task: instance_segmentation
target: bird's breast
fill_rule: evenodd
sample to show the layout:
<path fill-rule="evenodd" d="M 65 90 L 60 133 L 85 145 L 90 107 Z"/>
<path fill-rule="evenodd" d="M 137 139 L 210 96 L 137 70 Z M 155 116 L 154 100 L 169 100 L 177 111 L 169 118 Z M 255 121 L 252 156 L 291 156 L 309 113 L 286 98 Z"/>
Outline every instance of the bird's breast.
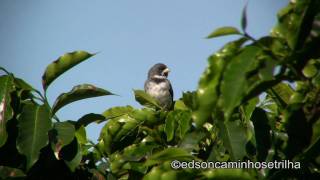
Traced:
<path fill-rule="evenodd" d="M 169 89 L 170 87 L 167 81 L 163 82 L 151 82 L 153 81 L 149 82 L 148 83 L 145 90 L 146 90 L 147 93 L 155 98 L 159 101 L 161 105 L 165 105 L 169 103 L 167 102 L 171 102 L 171 97 L 172 99 Z"/>

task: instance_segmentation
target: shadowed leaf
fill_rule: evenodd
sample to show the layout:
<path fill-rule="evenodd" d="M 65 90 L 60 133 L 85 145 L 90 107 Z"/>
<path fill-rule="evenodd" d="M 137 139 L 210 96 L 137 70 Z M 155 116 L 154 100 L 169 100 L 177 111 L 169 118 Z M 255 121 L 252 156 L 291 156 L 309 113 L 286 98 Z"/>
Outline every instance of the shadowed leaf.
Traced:
<path fill-rule="evenodd" d="M 73 102 L 84 99 L 89 98 L 103 96 L 108 95 L 112 95 L 114 94 L 110 92 L 101 88 L 99 88 L 89 84 L 84 84 L 80 85 L 74 86 L 72 90 L 67 93 L 62 93 L 56 100 L 52 108 L 52 113 L 54 114 L 62 107 Z"/>
<path fill-rule="evenodd" d="M 40 153 L 41 149 L 48 144 L 48 132 L 51 128 L 51 122 L 49 118 L 49 110 L 43 105 L 41 106 L 29 103 L 25 105 L 21 114 L 18 120 L 19 123 L 18 126 L 19 131 L 17 139 L 17 148 L 20 153 L 26 156 L 27 160 L 27 169 L 30 169 L 33 164 L 38 160 Z"/>

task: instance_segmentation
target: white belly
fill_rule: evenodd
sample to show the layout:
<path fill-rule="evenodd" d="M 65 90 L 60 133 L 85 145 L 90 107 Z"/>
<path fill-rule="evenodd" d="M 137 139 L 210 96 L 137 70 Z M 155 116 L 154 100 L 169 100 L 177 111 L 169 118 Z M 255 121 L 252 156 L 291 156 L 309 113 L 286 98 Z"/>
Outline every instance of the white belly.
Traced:
<path fill-rule="evenodd" d="M 158 84 L 153 82 L 149 82 L 151 83 L 148 86 L 148 91 L 147 93 L 158 100 L 161 106 L 164 106 L 168 104 L 168 102 L 171 102 L 171 96 L 168 87 L 166 86 L 166 82 L 162 82 Z M 170 104 L 169 105 L 170 107 Z"/>

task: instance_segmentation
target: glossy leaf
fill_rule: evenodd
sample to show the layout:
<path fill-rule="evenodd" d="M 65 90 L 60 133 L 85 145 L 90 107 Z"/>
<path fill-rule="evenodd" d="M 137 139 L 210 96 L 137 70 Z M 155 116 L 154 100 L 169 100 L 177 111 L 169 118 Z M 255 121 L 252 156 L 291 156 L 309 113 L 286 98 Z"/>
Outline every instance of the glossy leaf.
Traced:
<path fill-rule="evenodd" d="M 14 90 L 13 81 L 12 77 L 8 75 L 4 76 L 1 76 L 0 79 L 0 147 L 2 147 L 6 142 L 8 136 L 6 128 L 7 121 L 11 119 L 13 115 L 13 111 L 11 105 L 10 106 L 11 101 L 10 92 Z"/>
<path fill-rule="evenodd" d="M 145 93 L 145 91 L 141 90 L 134 90 L 134 93 L 136 101 L 138 101 L 141 105 L 149 107 L 162 108 L 159 104 L 157 100 L 150 96 L 149 94 Z"/>
<path fill-rule="evenodd" d="M 30 169 L 34 163 L 38 160 L 40 154 L 40 150 L 48 144 L 48 132 L 51 128 L 51 122 L 49 118 L 49 110 L 43 105 L 41 106 L 29 103 L 25 105 L 21 114 L 18 120 L 18 127 L 19 131 L 17 139 L 17 148 L 20 153 L 26 156 L 27 164 L 27 169 Z"/>
<path fill-rule="evenodd" d="M 106 119 L 110 119 L 121 116 L 126 114 L 130 114 L 133 110 L 133 107 L 131 106 L 119 106 L 117 107 L 113 107 L 108 109 L 102 113 L 103 115 Z"/>
<path fill-rule="evenodd" d="M 148 166 L 156 164 L 161 163 L 167 160 L 187 160 L 194 159 L 194 157 L 188 152 L 180 148 L 168 148 L 156 153 L 149 157 L 146 162 L 146 166 Z"/>
<path fill-rule="evenodd" d="M 62 93 L 56 100 L 52 108 L 52 113 L 54 114 L 61 108 L 66 105 L 76 101 L 88 98 L 103 96 L 108 95 L 112 95 L 114 94 L 110 92 L 101 88 L 99 88 L 89 84 L 81 84 L 83 85 L 78 85 L 72 88 L 72 90 L 67 93 Z"/>
<path fill-rule="evenodd" d="M 218 89 L 220 83 L 220 79 L 224 71 L 226 65 L 233 56 L 238 53 L 239 50 L 243 43 L 248 39 L 243 38 L 233 41 L 227 44 L 220 50 L 209 58 L 209 64 L 202 75 L 199 82 L 199 87 L 197 91 L 197 110 L 193 111 L 193 118 L 198 128 L 202 126 L 201 125 L 207 121 L 211 116 L 212 112 L 212 108 L 216 106 L 219 94 Z"/>
<path fill-rule="evenodd" d="M 52 144 L 53 150 L 55 155 L 57 159 L 60 159 L 59 154 L 60 151 L 64 146 L 70 144 L 73 139 L 75 135 L 75 126 L 67 122 L 58 122 L 53 124 L 53 129 L 51 132 L 52 135 L 55 135 L 55 137 L 53 137 Z"/>
<path fill-rule="evenodd" d="M 222 36 L 231 35 L 237 35 L 241 34 L 237 28 L 228 26 L 223 27 L 219 28 L 214 31 L 209 35 L 208 36 L 207 38 L 213 38 Z"/>
<path fill-rule="evenodd" d="M 183 139 L 186 132 L 190 129 L 191 125 L 191 112 L 189 111 L 175 110 L 177 111 L 173 111 L 169 112 L 168 116 L 167 116 L 164 129 L 167 137 L 167 141 L 170 141 L 175 137 L 173 136 L 178 137 L 181 139 Z"/>
<path fill-rule="evenodd" d="M 246 73 L 252 70 L 254 64 L 256 60 L 255 56 L 261 51 L 260 48 L 254 46 L 250 46 L 245 49 L 237 56 L 233 58 L 226 68 L 223 78 L 221 86 L 221 98 L 224 110 L 227 118 L 230 116 L 234 108 L 240 104 L 241 100 L 244 96 L 248 90 L 249 86 L 246 77 Z"/>
<path fill-rule="evenodd" d="M 94 55 L 84 51 L 75 51 L 73 52 L 64 54 L 64 55 L 60 57 L 52 63 L 49 65 L 47 67 L 42 77 L 42 81 L 43 89 L 46 90 L 51 83 L 62 74 L 78 64 L 91 57 Z"/>

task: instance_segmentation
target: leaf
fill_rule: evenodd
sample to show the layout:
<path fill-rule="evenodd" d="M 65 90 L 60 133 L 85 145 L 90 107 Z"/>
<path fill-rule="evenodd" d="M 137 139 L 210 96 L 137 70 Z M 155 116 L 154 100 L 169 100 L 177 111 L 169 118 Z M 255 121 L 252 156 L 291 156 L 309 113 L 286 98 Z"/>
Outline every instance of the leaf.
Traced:
<path fill-rule="evenodd" d="M 268 154 L 268 152 L 271 147 L 271 133 L 270 135 L 271 128 L 268 123 L 268 118 L 266 113 L 267 112 L 260 108 L 256 108 L 253 112 L 251 117 L 254 127 L 255 136 L 257 153 L 257 160 L 261 162 L 265 161 Z"/>
<path fill-rule="evenodd" d="M 277 104 L 281 109 L 282 109 L 286 108 L 290 101 L 290 98 L 294 92 L 292 88 L 287 84 L 283 83 L 278 83 L 278 84 L 274 86 L 269 90 L 267 92 L 270 96 Z"/>
<path fill-rule="evenodd" d="M 24 90 L 30 91 L 34 90 L 34 88 L 23 80 L 23 79 L 18 78 L 14 78 L 14 82 L 17 87 L 20 88 Z"/>
<path fill-rule="evenodd" d="M 108 109 L 102 113 L 105 118 L 106 119 L 110 119 L 121 116 L 127 114 L 129 114 L 134 110 L 133 107 L 128 105 L 129 106 L 123 106 L 113 107 Z"/>
<path fill-rule="evenodd" d="M 149 107 L 162 108 L 157 101 L 157 100 L 150 96 L 149 94 L 145 93 L 145 91 L 141 90 L 134 90 L 135 97 L 136 101 L 138 101 L 141 105 Z"/>
<path fill-rule="evenodd" d="M 214 170 L 204 171 L 203 174 L 206 178 L 207 179 L 222 179 L 245 180 L 249 180 L 254 179 L 248 172 L 242 169 L 212 169 Z"/>
<path fill-rule="evenodd" d="M 306 114 L 304 112 L 303 108 L 298 106 L 299 105 L 290 105 L 287 109 L 284 114 L 285 126 L 288 136 L 288 139 L 287 144 L 285 148 L 285 153 L 287 158 L 290 159 L 294 157 L 296 155 L 300 153 L 310 144 L 311 140 L 312 132 L 312 128 L 310 124 L 306 118 Z"/>
<path fill-rule="evenodd" d="M 239 34 L 237 35 L 241 34 L 237 28 L 228 26 L 223 27 L 219 28 L 214 31 L 209 35 L 207 37 L 208 39 L 222 36 L 229 35 L 234 35 Z"/>
<path fill-rule="evenodd" d="M 72 172 L 76 171 L 75 170 L 79 165 L 81 161 L 82 157 L 81 145 L 78 143 L 77 138 L 74 138 L 74 139 L 70 145 L 71 145 L 71 146 L 67 148 L 72 148 L 73 151 L 72 154 L 68 154 L 68 156 L 73 155 L 73 158 L 69 160 L 64 158 L 64 161 L 71 171 Z M 66 145 L 65 147 L 67 147 Z"/>
<path fill-rule="evenodd" d="M 175 112 L 170 112 L 167 117 L 166 120 L 164 129 L 167 137 L 167 141 L 171 141 L 172 140 L 174 136 L 175 126 L 175 120 L 174 115 L 173 113 Z"/>
<path fill-rule="evenodd" d="M 214 55 L 210 56 L 208 60 L 209 64 L 200 78 L 199 85 L 196 96 L 197 98 L 197 110 L 194 110 L 192 115 L 197 127 L 201 127 L 203 123 L 205 123 L 211 116 L 212 112 L 212 108 L 215 107 L 219 93 L 218 88 L 220 84 L 220 80 L 223 73 L 226 65 L 233 56 L 238 53 L 242 45 L 248 40 L 245 38 L 241 38 L 231 42 L 227 44 L 216 53 Z"/>
<path fill-rule="evenodd" d="M 248 2 L 247 2 L 242 12 L 241 23 L 241 27 L 244 32 L 246 32 L 247 22 L 247 17 L 246 13 L 248 4 Z"/>
<path fill-rule="evenodd" d="M 56 100 L 52 108 L 52 114 L 54 114 L 62 107 L 73 102 L 84 99 L 89 98 L 103 96 L 108 95 L 112 95 L 114 94 L 110 92 L 101 88 L 99 88 L 89 84 L 81 84 L 83 85 L 78 85 L 72 88 L 72 90 L 67 93 L 62 93 Z"/>
<path fill-rule="evenodd" d="M 85 145 L 87 142 L 86 130 L 85 130 L 84 126 L 82 126 L 78 128 L 75 134 L 75 135 L 77 139 L 79 144 Z"/>
<path fill-rule="evenodd" d="M 55 155 L 57 159 L 60 159 L 59 154 L 60 151 L 64 146 L 70 144 L 73 139 L 75 135 L 75 127 L 71 123 L 65 122 L 56 122 L 58 123 L 54 123 L 54 126 L 52 132 L 51 130 L 51 134 L 54 136 L 55 134 L 55 137 L 53 137 L 52 144 L 53 150 Z"/>
<path fill-rule="evenodd" d="M 248 140 L 247 139 L 245 130 L 242 126 L 240 120 L 232 121 L 228 121 L 224 122 L 218 119 L 217 124 L 219 128 L 219 135 L 222 139 L 224 145 L 230 154 L 232 159 L 232 160 L 236 161 L 237 160 L 242 160 L 242 159 L 246 154 L 246 144 Z"/>
<path fill-rule="evenodd" d="M 60 57 L 52 63 L 48 65 L 42 77 L 42 81 L 43 89 L 46 90 L 51 83 L 62 74 L 78 64 L 91 57 L 94 55 L 84 51 L 75 51 L 73 52 L 64 54 L 64 55 Z"/>
<path fill-rule="evenodd" d="M 48 132 L 51 128 L 51 122 L 49 118 L 49 111 L 46 106 L 42 105 L 41 106 L 29 103 L 25 105 L 19 118 L 18 119 L 18 128 L 19 130 L 17 140 L 17 148 L 20 153 L 26 156 L 27 160 L 27 164 L 26 166 L 29 170 L 38 159 L 40 154 L 40 150 L 48 144 Z"/>
<path fill-rule="evenodd" d="M 86 127 L 88 125 L 93 122 L 100 123 L 107 119 L 102 115 L 100 114 L 90 113 L 88 114 L 87 114 L 81 117 L 76 123 L 76 129 L 77 129 L 82 126 Z"/>
<path fill-rule="evenodd" d="M 10 167 L 6 166 L 0 166 L 0 179 L 9 179 L 13 178 L 11 179 L 18 178 L 16 179 L 21 178 L 25 178 L 26 176 L 22 170 L 20 169 Z"/>
<path fill-rule="evenodd" d="M 11 105 L 10 106 L 11 100 L 10 93 L 14 90 L 13 81 L 12 77 L 8 75 L 4 76 L 0 76 L 0 121 L 0 147 L 1 147 L 5 144 L 8 137 L 6 126 L 7 121 L 11 119 L 13 115 L 13 111 Z"/>
<path fill-rule="evenodd" d="M 155 164 L 159 164 L 165 161 L 170 160 L 187 160 L 196 159 L 191 154 L 183 149 L 179 148 L 168 148 L 156 153 L 149 157 L 145 163 L 146 166 L 150 166 Z"/>
<path fill-rule="evenodd" d="M 176 137 L 178 137 L 181 139 L 183 139 L 186 132 L 190 129 L 191 125 L 191 115 L 192 115 L 190 111 L 180 110 L 177 110 L 169 112 L 168 116 L 167 116 L 164 129 L 167 137 L 167 141 L 171 141 L 174 137 L 175 131 L 176 133 Z"/>
<path fill-rule="evenodd" d="M 242 99 L 245 95 L 249 88 L 248 82 L 246 78 L 246 73 L 250 71 L 255 62 L 257 53 L 261 51 L 261 49 L 254 46 L 250 46 L 245 49 L 237 56 L 234 57 L 228 65 L 225 70 L 221 86 L 221 97 L 223 109 L 225 110 L 226 118 L 228 119 L 235 107 L 239 105 Z"/>

